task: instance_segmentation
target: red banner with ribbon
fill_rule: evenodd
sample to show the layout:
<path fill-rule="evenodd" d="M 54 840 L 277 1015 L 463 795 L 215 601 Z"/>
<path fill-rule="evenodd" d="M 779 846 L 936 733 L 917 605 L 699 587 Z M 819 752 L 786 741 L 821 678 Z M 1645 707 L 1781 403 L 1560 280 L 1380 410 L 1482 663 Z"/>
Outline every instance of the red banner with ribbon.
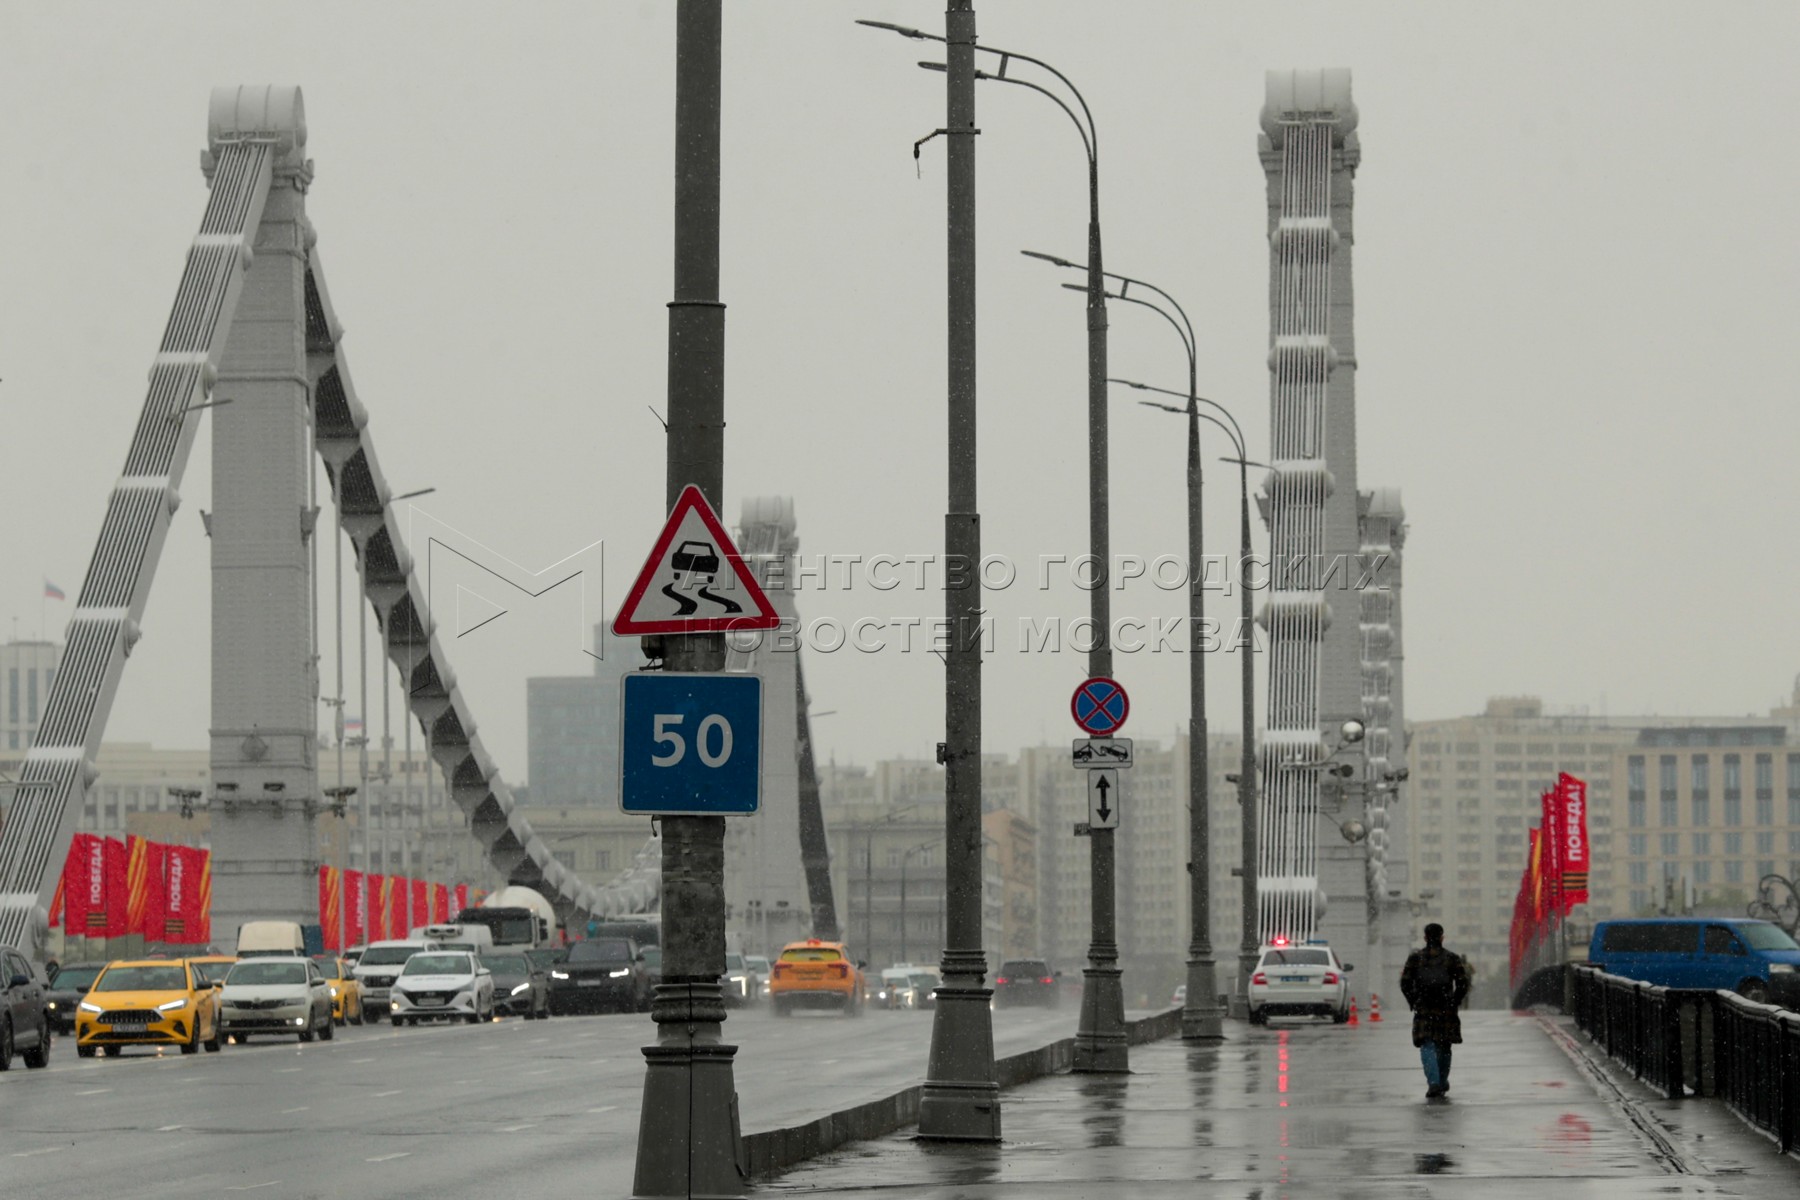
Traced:
<path fill-rule="evenodd" d="M 367 897 L 366 886 L 363 872 L 346 868 L 342 874 L 342 890 L 344 915 L 343 940 L 345 949 L 365 944 L 367 921 Z"/>

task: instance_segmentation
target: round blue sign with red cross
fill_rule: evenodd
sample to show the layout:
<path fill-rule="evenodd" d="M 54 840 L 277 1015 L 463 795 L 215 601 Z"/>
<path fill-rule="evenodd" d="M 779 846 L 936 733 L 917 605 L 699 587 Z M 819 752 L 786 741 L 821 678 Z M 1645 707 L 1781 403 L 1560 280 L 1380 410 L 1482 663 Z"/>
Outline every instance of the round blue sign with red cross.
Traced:
<path fill-rule="evenodd" d="M 1104 737 L 1111 735 L 1123 726 L 1129 713 L 1129 702 L 1126 692 L 1116 680 L 1104 677 L 1093 677 L 1082 682 L 1075 691 L 1071 703 L 1071 711 L 1076 724 L 1091 736 Z"/>

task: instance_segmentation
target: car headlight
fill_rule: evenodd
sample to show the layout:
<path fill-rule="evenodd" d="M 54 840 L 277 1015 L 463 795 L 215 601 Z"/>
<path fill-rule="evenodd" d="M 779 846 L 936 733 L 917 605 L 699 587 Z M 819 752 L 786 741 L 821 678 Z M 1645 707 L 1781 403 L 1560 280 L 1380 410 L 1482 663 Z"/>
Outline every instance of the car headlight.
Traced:
<path fill-rule="evenodd" d="M 551 978 L 558 980 L 566 980 L 570 978 L 569 974 L 565 972 L 552 970 L 550 974 Z"/>
<path fill-rule="evenodd" d="M 337 998 L 339 994 L 337 986 L 331 986 L 329 990 L 332 998 Z"/>
<path fill-rule="evenodd" d="M 78 1007 L 80 1011 L 96 1014 L 101 1014 L 105 1011 L 101 1006 L 84 1000 L 79 1003 Z"/>
<path fill-rule="evenodd" d="M 186 998 L 182 998 L 157 1005 L 156 1011 L 161 1012 L 167 1012 L 176 1011 L 185 1007 L 190 1001 Z"/>
<path fill-rule="evenodd" d="M 531 984 L 528 982 L 523 982 L 512 988 L 510 994 L 516 996 L 521 994 L 530 990 Z"/>
<path fill-rule="evenodd" d="M 1790 974 L 1795 973 L 1796 968 L 1793 964 L 1783 963 L 1770 964 L 1769 970 L 1771 974 Z"/>
<path fill-rule="evenodd" d="M 47 1001 L 47 1009 L 50 1011 L 56 1011 L 58 1008 L 58 1002 L 54 1001 Z"/>
<path fill-rule="evenodd" d="M 613 970 L 609 972 L 609 978 L 621 978 L 630 975 L 631 971 L 629 967 Z"/>

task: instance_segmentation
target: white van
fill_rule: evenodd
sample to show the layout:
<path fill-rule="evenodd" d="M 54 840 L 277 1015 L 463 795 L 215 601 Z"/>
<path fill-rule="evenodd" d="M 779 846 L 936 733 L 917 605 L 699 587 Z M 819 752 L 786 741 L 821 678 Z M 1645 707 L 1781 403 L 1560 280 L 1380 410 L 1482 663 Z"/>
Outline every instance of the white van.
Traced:
<path fill-rule="evenodd" d="M 408 959 L 415 953 L 445 949 L 438 942 L 424 938 L 376 941 L 368 945 L 351 972 L 362 987 L 365 1020 L 375 1022 L 390 1012 L 390 989 Z"/>
<path fill-rule="evenodd" d="M 302 928 L 299 922 L 279 920 L 259 920 L 242 923 L 238 930 L 237 954 L 240 958 L 261 956 L 306 957 L 307 952 Z"/>
<path fill-rule="evenodd" d="M 410 940 L 437 942 L 440 949 L 469 951 L 480 955 L 490 954 L 494 951 L 493 932 L 488 926 L 472 923 L 449 923 L 422 926 L 412 929 Z"/>

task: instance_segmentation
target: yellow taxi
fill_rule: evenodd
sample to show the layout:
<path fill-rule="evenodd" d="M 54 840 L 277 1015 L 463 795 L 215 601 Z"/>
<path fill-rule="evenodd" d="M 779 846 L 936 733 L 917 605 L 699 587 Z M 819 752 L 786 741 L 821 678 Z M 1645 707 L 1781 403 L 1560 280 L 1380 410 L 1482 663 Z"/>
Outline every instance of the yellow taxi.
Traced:
<path fill-rule="evenodd" d="M 809 939 L 786 944 L 772 966 L 769 993 L 775 1016 L 788 1017 L 797 1007 L 835 1009 L 849 1016 L 861 1016 L 864 1010 L 866 987 L 862 962 L 854 961 L 844 943 Z"/>
<path fill-rule="evenodd" d="M 360 983 L 354 976 L 347 960 L 328 955 L 314 956 L 313 960 L 328 983 L 332 1000 L 332 1014 L 334 1023 L 339 1026 L 348 1024 L 361 1026 L 364 1022 L 363 997 Z"/>
<path fill-rule="evenodd" d="M 177 1045 L 183 1054 L 195 1053 L 203 1044 L 210 1053 L 221 1048 L 218 993 L 205 971 L 183 959 L 121 960 L 108 964 L 79 1003 L 76 1014 L 77 1055 L 92 1058 L 99 1049 L 114 1058 L 128 1045 Z"/>

